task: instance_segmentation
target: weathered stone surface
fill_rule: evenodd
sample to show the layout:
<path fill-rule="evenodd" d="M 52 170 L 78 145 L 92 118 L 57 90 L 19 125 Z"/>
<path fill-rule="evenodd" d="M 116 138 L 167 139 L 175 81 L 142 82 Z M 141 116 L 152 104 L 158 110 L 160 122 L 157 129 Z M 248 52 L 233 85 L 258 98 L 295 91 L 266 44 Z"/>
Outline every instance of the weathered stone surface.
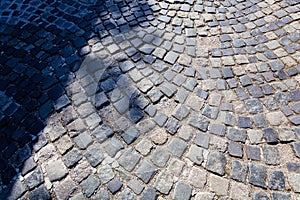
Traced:
<path fill-rule="evenodd" d="M 285 179 L 284 175 L 282 171 L 271 171 L 269 172 L 268 181 L 268 185 L 270 189 L 275 190 L 284 190 L 285 188 Z"/>
<path fill-rule="evenodd" d="M 225 196 L 227 195 L 229 187 L 229 180 L 226 179 L 215 175 L 213 174 L 211 174 L 210 177 L 210 184 L 209 184 L 212 191 L 216 193 L 216 195 Z"/>
<path fill-rule="evenodd" d="M 144 160 L 141 165 L 141 166 L 138 167 L 135 173 L 136 173 L 136 176 L 140 178 L 144 183 L 148 183 L 152 178 L 155 172 L 156 172 L 156 168 L 153 165 L 153 164 L 146 160 Z"/>
<path fill-rule="evenodd" d="M 160 192 L 163 194 L 169 194 L 170 191 L 173 185 L 173 176 L 167 171 L 165 170 L 163 171 L 159 174 L 158 175 L 157 179 L 155 183 L 155 188 Z"/>
<path fill-rule="evenodd" d="M 120 190 L 123 185 L 121 181 L 120 183 L 120 180 L 119 180 L 115 178 L 116 179 L 114 179 L 107 184 L 107 187 L 109 191 L 113 194 L 114 194 Z"/>
<path fill-rule="evenodd" d="M 233 141 L 240 142 L 245 142 L 246 140 L 246 131 L 244 130 L 237 129 L 233 128 L 229 128 L 227 136 L 227 138 Z"/>
<path fill-rule="evenodd" d="M 152 162 L 159 167 L 164 167 L 168 161 L 170 157 L 170 153 L 168 152 L 164 149 L 160 147 L 157 147 L 157 148 L 153 154 L 152 153 L 151 160 Z"/>
<path fill-rule="evenodd" d="M 82 187 L 84 194 L 88 197 L 89 197 L 93 194 L 100 184 L 100 182 L 98 178 L 94 175 L 93 174 L 88 177 L 88 178 L 81 182 L 80 186 Z"/>
<path fill-rule="evenodd" d="M 188 116 L 189 112 L 189 108 L 183 105 L 178 105 L 174 111 L 172 115 L 177 119 L 180 120 L 182 120 Z"/>
<path fill-rule="evenodd" d="M 158 194 L 156 193 L 155 189 L 151 188 L 148 188 L 143 194 L 141 198 L 141 200 L 153 200 L 157 199 Z"/>
<path fill-rule="evenodd" d="M 251 163 L 249 165 L 249 172 L 250 170 L 249 178 L 249 182 L 253 185 L 264 188 L 266 188 L 266 169 L 265 167 L 261 165 L 258 165 Z"/>
<path fill-rule="evenodd" d="M 294 149 L 295 154 L 299 159 L 300 157 L 300 142 L 294 142 L 293 141 L 292 146 Z"/>
<path fill-rule="evenodd" d="M 194 127 L 197 128 L 202 131 L 207 131 L 207 129 L 209 125 L 210 121 L 205 118 L 200 116 L 194 115 L 192 115 L 189 121 L 189 124 Z"/>
<path fill-rule="evenodd" d="M 232 161 L 232 165 L 230 177 L 235 180 L 242 182 L 245 182 L 248 170 L 247 166 L 243 164 L 240 161 L 234 160 Z"/>
<path fill-rule="evenodd" d="M 249 199 L 249 195 L 250 191 L 249 187 L 246 185 L 241 183 L 233 182 L 231 188 L 230 194 L 230 198 L 236 200 L 240 200 Z"/>
<path fill-rule="evenodd" d="M 119 159 L 119 164 L 123 167 L 128 171 L 132 171 L 135 167 L 139 161 L 141 157 L 134 149 L 130 148 L 128 148 L 128 150 L 124 153 L 122 155 Z"/>
<path fill-rule="evenodd" d="M 249 160 L 253 160 L 260 161 L 261 159 L 261 151 L 259 147 L 247 145 L 246 148 L 247 157 Z"/>
<path fill-rule="evenodd" d="M 93 167 L 95 167 L 101 163 L 103 161 L 104 157 L 101 147 L 97 144 L 93 144 L 92 146 L 88 147 L 87 152 L 86 150 L 85 156 Z"/>
<path fill-rule="evenodd" d="M 265 194 L 267 193 L 259 192 L 254 192 L 253 196 L 253 200 L 270 200 L 270 199 L 269 195 Z"/>
<path fill-rule="evenodd" d="M 97 199 L 110 200 L 110 197 L 108 191 L 104 190 L 106 189 L 101 188 L 96 194 L 92 196 L 92 199 L 95 200 Z"/>
<path fill-rule="evenodd" d="M 49 176 L 50 181 L 56 181 L 62 179 L 68 172 L 65 166 L 61 160 L 50 160 L 45 166 L 46 171 L 48 178 Z"/>
<path fill-rule="evenodd" d="M 192 186 L 199 188 L 204 188 L 205 185 L 207 181 L 207 172 L 203 170 L 196 168 L 198 167 L 193 167 L 191 170 L 191 172 L 188 178 L 189 181 Z M 196 177 L 198 178 L 195 178 Z"/>
<path fill-rule="evenodd" d="M 300 174 L 292 173 L 290 174 L 288 174 L 288 181 L 290 185 L 295 192 L 300 193 Z"/>
<path fill-rule="evenodd" d="M 113 179 L 115 175 L 111 166 L 107 165 L 105 165 L 103 166 L 98 169 L 98 173 L 101 183 L 105 184 L 106 183 Z"/>
<path fill-rule="evenodd" d="M 143 192 L 144 187 L 141 182 L 136 179 L 132 179 L 128 182 L 128 186 L 133 192 L 137 194 L 141 194 L 142 190 Z"/>
<path fill-rule="evenodd" d="M 235 142 L 230 142 L 228 148 L 229 154 L 232 156 L 242 158 L 243 156 L 243 147 L 242 145 Z"/>
<path fill-rule="evenodd" d="M 198 165 L 202 165 L 201 164 L 204 160 L 203 154 L 203 150 L 202 148 L 195 145 L 192 145 L 190 148 L 190 149 L 188 153 L 188 158 L 192 161 Z"/>
<path fill-rule="evenodd" d="M 173 118 L 169 118 L 165 125 L 165 127 L 168 133 L 171 133 L 169 134 L 174 135 L 180 127 L 181 126 L 178 121 L 179 120 L 177 120 Z"/>
<path fill-rule="evenodd" d="M 280 163 L 280 157 L 279 152 L 277 148 L 273 146 L 264 146 L 263 148 L 263 152 L 266 164 L 273 165 L 279 165 Z"/>
<path fill-rule="evenodd" d="M 83 156 L 82 156 L 80 151 L 78 149 L 74 148 L 66 154 L 63 158 L 63 161 L 65 165 L 69 168 L 73 166 L 81 160 Z"/>
<path fill-rule="evenodd" d="M 56 195 L 57 198 L 61 200 L 66 199 L 68 199 L 76 189 L 77 187 L 73 180 L 69 177 L 66 177 L 65 179 L 56 185 L 55 186 L 54 191 Z"/>
<path fill-rule="evenodd" d="M 227 161 L 226 157 L 222 153 L 215 151 L 214 151 L 210 153 L 208 157 L 208 160 L 205 167 L 210 171 L 216 173 L 220 175 L 224 175 L 225 171 L 225 168 Z"/>
<path fill-rule="evenodd" d="M 38 168 L 37 168 L 32 172 L 26 176 L 25 177 L 25 181 L 24 181 L 26 185 L 27 185 L 29 189 L 31 189 L 39 185 L 44 182 L 44 178 L 42 170 L 39 166 Z"/>
<path fill-rule="evenodd" d="M 196 145 L 197 145 L 206 149 L 210 148 L 209 147 L 210 140 L 210 136 L 207 135 L 203 133 L 198 133 L 196 136 L 195 141 L 194 141 Z"/>
<path fill-rule="evenodd" d="M 125 188 L 124 190 L 120 192 L 117 199 L 120 200 L 134 200 L 136 199 L 134 195 L 132 194 L 128 188 Z"/>
<path fill-rule="evenodd" d="M 267 112 L 266 117 L 268 121 L 271 125 L 277 126 L 283 123 L 287 123 L 287 119 L 286 118 L 282 112 L 271 112 L 269 113 L 268 114 Z"/>
<path fill-rule="evenodd" d="M 145 140 L 140 141 L 135 147 L 136 150 L 140 153 L 145 156 L 150 152 L 153 146 L 152 142 L 150 140 L 146 139 L 143 139 Z"/>
<path fill-rule="evenodd" d="M 185 151 L 188 145 L 187 144 L 187 143 L 180 139 L 176 138 L 175 138 L 169 143 L 168 147 L 168 151 L 173 155 L 178 156 L 176 157 L 181 157 L 181 156 Z"/>
<path fill-rule="evenodd" d="M 175 185 L 175 189 L 173 197 L 174 200 L 189 200 L 192 194 L 192 187 L 189 185 L 183 182 L 179 182 Z"/>
<path fill-rule="evenodd" d="M 291 199 L 291 195 L 289 193 L 285 193 L 273 192 L 272 194 L 271 192 L 272 199 L 275 200 L 290 200 Z"/>
<path fill-rule="evenodd" d="M 215 195 L 214 193 L 204 192 L 198 192 L 195 197 L 195 200 L 201 200 L 214 199 Z"/>
<path fill-rule="evenodd" d="M 51 197 L 49 193 L 45 187 L 45 185 L 44 187 L 43 185 L 39 187 L 34 190 L 30 193 L 29 198 L 31 200 L 41 200 L 39 199 L 47 200 L 51 199 Z"/>

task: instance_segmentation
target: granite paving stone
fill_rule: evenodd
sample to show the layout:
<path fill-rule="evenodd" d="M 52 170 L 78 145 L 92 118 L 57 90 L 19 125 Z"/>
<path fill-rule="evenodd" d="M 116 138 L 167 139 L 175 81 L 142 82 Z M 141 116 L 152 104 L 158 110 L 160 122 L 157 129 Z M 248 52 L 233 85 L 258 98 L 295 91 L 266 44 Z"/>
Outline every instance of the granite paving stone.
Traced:
<path fill-rule="evenodd" d="M 175 186 L 174 197 L 173 195 L 174 200 L 176 199 L 181 200 L 185 200 L 186 198 L 186 200 L 190 199 L 190 198 L 192 194 L 192 190 L 191 186 L 183 182 L 178 182 Z"/>
<path fill-rule="evenodd" d="M 67 169 L 61 160 L 53 160 L 45 165 L 45 167 L 46 173 L 47 173 L 50 180 L 51 181 L 56 181 L 62 179 L 67 173 L 68 172 Z"/>
<path fill-rule="evenodd" d="M 205 167 L 206 167 L 206 169 L 212 172 L 216 173 L 220 175 L 224 175 L 225 171 L 225 166 L 226 168 L 227 161 L 226 157 L 222 153 L 215 151 L 214 151 L 210 153 L 208 157 L 208 160 Z"/>
<path fill-rule="evenodd" d="M 105 184 L 106 183 L 113 179 L 115 175 L 112 169 L 109 165 L 105 165 L 101 167 L 100 167 L 98 171 L 98 173 L 101 183 Z"/>
<path fill-rule="evenodd" d="M 114 179 L 107 184 L 107 187 L 109 191 L 113 194 L 114 194 L 120 190 L 123 184 L 121 184 L 123 183 L 119 181 L 121 180 L 119 180 L 115 178 L 116 179 Z"/>
<path fill-rule="evenodd" d="M 156 172 L 156 168 L 153 165 L 153 164 L 146 160 L 144 160 L 141 165 L 136 171 L 136 173 L 137 177 L 141 179 L 144 183 L 148 183 L 152 178 L 155 172 Z"/>
<path fill-rule="evenodd" d="M 266 176 L 267 178 L 266 171 L 266 167 L 262 165 L 258 165 L 253 163 L 250 163 L 249 166 L 249 180 L 250 184 L 263 188 L 266 188 Z"/>
<path fill-rule="evenodd" d="M 94 175 L 90 175 L 87 179 L 83 180 L 80 185 L 82 187 L 84 194 L 88 197 L 89 197 L 93 194 L 100 184 L 100 182 L 98 178 Z"/>
<path fill-rule="evenodd" d="M 187 147 L 187 143 L 184 141 L 180 139 L 176 138 L 172 139 L 168 146 L 168 151 L 173 155 L 178 157 L 182 157 L 181 156 L 185 151 Z"/>
<path fill-rule="evenodd" d="M 81 160 L 83 156 L 82 155 L 80 151 L 76 148 L 74 148 L 68 152 L 63 158 L 63 161 L 65 165 L 69 168 L 73 166 Z"/>
<path fill-rule="evenodd" d="M 202 148 L 195 145 L 192 145 L 190 148 L 190 149 L 188 153 L 188 157 L 190 160 L 198 165 L 201 165 L 204 160 L 203 154 L 203 150 Z"/>
<path fill-rule="evenodd" d="M 164 194 L 169 194 L 170 191 L 173 185 L 173 176 L 167 171 L 166 170 L 162 171 L 159 175 L 158 173 L 158 178 L 155 183 L 155 188 L 160 192 Z"/>
<path fill-rule="evenodd" d="M 239 161 L 237 160 L 233 160 L 232 163 L 232 167 L 230 175 L 232 179 L 242 182 L 245 182 L 248 170 L 247 166 L 243 164 Z"/>
<path fill-rule="evenodd" d="M 271 171 L 269 172 L 268 181 L 268 185 L 270 189 L 275 190 L 284 190 L 285 188 L 285 180 L 284 175 L 282 171 Z"/>
<path fill-rule="evenodd" d="M 129 148 L 126 152 L 125 151 L 119 159 L 119 164 L 123 167 L 128 171 L 132 171 L 135 167 L 139 161 L 141 156 L 133 149 L 131 148 Z"/>
<path fill-rule="evenodd" d="M 147 199 L 151 200 L 155 200 L 157 198 L 157 194 L 155 190 L 156 189 L 150 188 L 148 188 L 143 194 L 141 198 L 141 200 L 149 200 Z"/>
<path fill-rule="evenodd" d="M 159 167 L 164 167 L 168 161 L 170 157 L 170 153 L 168 152 L 164 149 L 160 147 L 158 147 L 152 155 L 151 157 L 151 161 L 156 165 Z"/>

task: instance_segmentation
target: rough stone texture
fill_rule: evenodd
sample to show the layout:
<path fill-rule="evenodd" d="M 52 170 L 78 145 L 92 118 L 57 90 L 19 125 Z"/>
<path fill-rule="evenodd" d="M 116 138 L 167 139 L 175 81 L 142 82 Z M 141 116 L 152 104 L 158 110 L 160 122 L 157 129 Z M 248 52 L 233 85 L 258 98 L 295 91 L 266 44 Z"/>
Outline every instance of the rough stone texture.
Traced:
<path fill-rule="evenodd" d="M 100 182 L 98 178 L 94 175 L 90 175 L 88 178 L 81 182 L 80 186 L 82 187 L 84 194 L 88 197 L 89 197 L 93 194 L 100 184 Z"/>
<path fill-rule="evenodd" d="M 170 153 L 169 153 L 164 149 L 160 147 L 158 147 L 152 155 L 151 158 L 152 162 L 156 165 L 160 167 L 164 167 L 169 159 L 170 157 Z"/>
<path fill-rule="evenodd" d="M 266 173 L 266 169 L 265 167 L 261 165 L 258 165 L 251 163 L 249 165 L 249 173 L 250 171 L 249 178 L 249 182 L 254 185 L 257 186 L 264 188 L 266 188 L 266 177 L 267 177 Z"/>
<path fill-rule="evenodd" d="M 236 160 L 232 161 L 232 166 L 231 173 L 230 175 L 232 179 L 243 182 L 247 179 L 246 178 L 248 170 L 247 166 L 242 164 L 242 163 Z"/>
<path fill-rule="evenodd" d="M 298 193 L 300 192 L 300 176 L 299 174 L 291 173 L 292 174 L 288 174 L 288 181 L 294 191 Z"/>
<path fill-rule="evenodd" d="M 113 171 L 111 166 L 107 165 L 102 166 L 101 168 L 99 168 L 98 172 L 101 183 L 105 184 L 106 183 L 110 181 L 110 180 L 114 178 L 115 175 Z"/>
<path fill-rule="evenodd" d="M 136 171 L 137 178 L 138 176 L 143 182 L 148 183 L 151 179 L 156 171 L 156 169 L 153 165 L 153 164 L 146 160 L 144 160 L 141 165 Z"/>
<path fill-rule="evenodd" d="M 214 151 L 210 153 L 208 157 L 208 160 L 205 167 L 210 171 L 211 171 L 220 175 L 224 175 L 225 171 L 225 168 L 227 161 L 226 157 L 221 153 L 219 152 Z"/>
<path fill-rule="evenodd" d="M 285 188 L 285 178 L 283 172 L 279 171 L 271 171 L 269 172 L 268 181 L 269 179 L 268 184 L 269 188 L 273 190 L 284 190 Z"/>
<path fill-rule="evenodd" d="M 192 161 L 198 165 L 202 165 L 201 164 L 203 161 L 204 160 L 203 155 L 203 149 L 200 147 L 195 146 L 197 145 L 192 145 L 190 148 L 190 149 L 188 153 L 188 158 Z"/>
<path fill-rule="evenodd" d="M 108 183 L 107 186 L 108 190 L 113 194 L 114 194 L 120 190 L 123 184 L 121 184 L 123 183 L 119 181 L 121 180 L 115 179 L 114 179 Z"/>
<path fill-rule="evenodd" d="M 202 131 L 207 131 L 207 129 L 209 125 L 210 122 L 206 118 L 197 116 L 196 115 L 192 115 L 189 121 L 189 124 L 194 127 L 197 128 Z"/>
<path fill-rule="evenodd" d="M 217 194 L 215 195 L 225 196 L 227 195 L 229 187 L 229 180 L 226 179 L 212 174 L 210 176 L 210 187 L 213 192 Z"/>
<path fill-rule="evenodd" d="M 250 190 L 248 186 L 241 183 L 233 182 L 231 188 L 230 194 L 230 198 L 233 199 L 238 200 L 249 199 Z"/>
<path fill-rule="evenodd" d="M 191 172 L 188 178 L 189 181 L 192 186 L 199 188 L 203 188 L 205 185 L 207 181 L 207 173 L 203 170 L 201 170 L 195 167 L 194 166 L 191 170 Z M 196 177 L 198 178 L 195 178 Z"/>
<path fill-rule="evenodd" d="M 160 192 L 164 194 L 168 194 L 170 192 L 171 188 L 173 185 L 173 178 L 171 174 L 167 171 L 165 171 L 167 170 L 163 171 L 159 174 L 157 179 L 155 183 L 155 188 Z"/>
<path fill-rule="evenodd" d="M 182 153 L 183 154 L 187 147 L 187 143 L 180 139 L 175 138 L 169 143 L 168 147 L 168 151 L 173 155 L 178 156 L 176 157 L 181 157 Z"/>
<path fill-rule="evenodd" d="M 61 200 L 69 198 L 72 194 L 76 188 L 77 187 L 74 182 L 71 178 L 68 177 L 61 182 L 56 185 L 55 186 L 54 191 L 57 196 L 57 198 Z"/>
<path fill-rule="evenodd" d="M 130 148 L 120 157 L 119 161 L 120 165 L 126 169 L 128 171 L 132 171 L 135 167 L 139 161 L 140 160 L 140 156 L 134 149 Z"/>
<path fill-rule="evenodd" d="M 192 190 L 191 186 L 190 186 L 187 184 L 183 182 L 179 182 L 175 185 L 175 189 L 173 197 L 174 200 L 189 200 L 192 194 Z"/>
<path fill-rule="evenodd" d="M 62 179 L 67 173 L 68 172 L 65 166 L 61 160 L 51 160 L 53 161 L 49 161 L 45 166 L 46 172 L 47 173 L 50 180 L 51 181 L 56 181 Z"/>
<path fill-rule="evenodd" d="M 134 191 L 134 193 L 139 194 L 143 191 L 144 187 L 141 183 L 141 182 L 136 179 L 131 179 L 128 183 L 128 187 Z"/>
<path fill-rule="evenodd" d="M 264 146 L 263 148 L 263 152 L 266 164 L 272 165 L 276 165 L 280 164 L 280 156 L 277 148 L 272 146 Z"/>

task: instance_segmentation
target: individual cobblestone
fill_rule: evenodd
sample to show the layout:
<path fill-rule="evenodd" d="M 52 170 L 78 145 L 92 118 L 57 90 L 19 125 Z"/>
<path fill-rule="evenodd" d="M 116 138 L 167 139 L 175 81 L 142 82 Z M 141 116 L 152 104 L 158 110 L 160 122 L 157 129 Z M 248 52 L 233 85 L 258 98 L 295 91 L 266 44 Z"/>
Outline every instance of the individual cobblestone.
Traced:
<path fill-rule="evenodd" d="M 206 170 L 207 168 L 210 172 L 211 171 L 220 175 L 224 175 L 225 171 L 225 168 L 227 160 L 225 156 L 222 153 L 214 151 L 209 154 L 207 163 L 206 164 Z"/>
<path fill-rule="evenodd" d="M 250 174 L 249 178 L 249 182 L 254 185 L 257 186 L 264 188 L 266 188 L 266 169 L 265 167 L 261 165 L 258 165 L 251 163 L 249 165 L 249 170 Z"/>

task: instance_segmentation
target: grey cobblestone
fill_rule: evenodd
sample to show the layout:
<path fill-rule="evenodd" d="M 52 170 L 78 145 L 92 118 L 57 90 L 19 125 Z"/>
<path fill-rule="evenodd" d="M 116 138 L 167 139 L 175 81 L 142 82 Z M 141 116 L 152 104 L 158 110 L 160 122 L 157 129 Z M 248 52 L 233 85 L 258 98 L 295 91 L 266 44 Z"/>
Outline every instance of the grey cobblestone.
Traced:
<path fill-rule="evenodd" d="M 170 157 L 170 153 L 169 153 L 165 150 L 160 147 L 158 147 L 152 155 L 151 158 L 152 162 L 156 165 L 160 167 L 164 167 L 168 161 Z"/>
<path fill-rule="evenodd" d="M 64 177 L 67 173 L 67 170 L 65 166 L 61 160 L 51 160 L 53 161 L 49 161 L 45 166 L 46 172 L 47 173 L 50 180 L 51 181 L 55 181 L 59 180 Z"/>
<path fill-rule="evenodd" d="M 162 171 L 159 175 L 158 173 L 158 178 L 155 183 L 155 188 L 160 192 L 164 194 L 169 194 L 170 191 L 173 185 L 173 178 L 171 174 L 168 171 L 164 170 L 166 171 Z"/>
<path fill-rule="evenodd" d="M 141 165 L 136 171 L 137 178 L 138 176 L 144 183 L 148 183 L 152 178 L 155 172 L 156 172 L 156 168 L 149 162 L 150 161 L 144 160 Z"/>
<path fill-rule="evenodd" d="M 220 175 L 224 175 L 225 171 L 225 168 L 227 161 L 226 157 L 221 153 L 219 152 L 213 151 L 215 152 L 211 152 L 208 157 L 208 160 L 205 167 L 210 171 L 211 171 Z"/>
<path fill-rule="evenodd" d="M 119 159 L 119 164 L 123 167 L 128 171 L 132 171 L 135 167 L 139 161 L 140 160 L 140 156 L 136 151 L 131 148 L 129 148 Z"/>
<path fill-rule="evenodd" d="M 88 197 L 89 197 L 93 194 L 100 184 L 100 182 L 98 178 L 94 175 L 90 175 L 88 178 L 83 181 L 82 182 L 80 185 L 82 187 L 84 194 Z"/>
<path fill-rule="evenodd" d="M 265 167 L 261 165 L 258 165 L 251 163 L 249 165 L 249 171 L 250 173 L 249 178 L 249 182 L 254 185 L 259 187 L 266 188 L 266 169 Z"/>

